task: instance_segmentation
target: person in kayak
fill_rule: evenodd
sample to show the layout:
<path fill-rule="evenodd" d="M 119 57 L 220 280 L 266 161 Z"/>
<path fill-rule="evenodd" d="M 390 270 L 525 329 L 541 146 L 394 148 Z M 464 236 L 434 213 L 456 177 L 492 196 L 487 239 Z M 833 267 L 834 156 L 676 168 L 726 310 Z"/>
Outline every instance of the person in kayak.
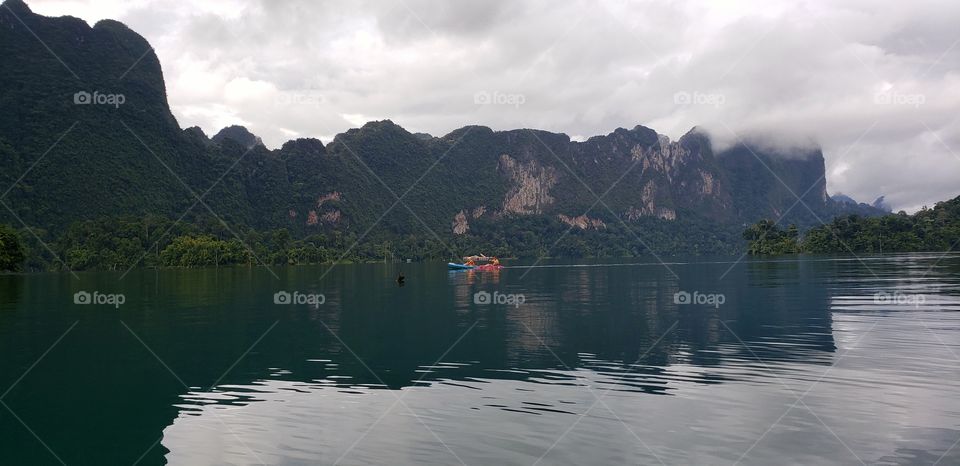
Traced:
<path fill-rule="evenodd" d="M 498 266 L 500 265 L 500 262 L 498 258 L 494 257 L 490 260 L 491 265 Z"/>
<path fill-rule="evenodd" d="M 476 266 L 476 263 L 473 258 L 468 258 L 467 262 L 463 265 L 472 266 Z"/>

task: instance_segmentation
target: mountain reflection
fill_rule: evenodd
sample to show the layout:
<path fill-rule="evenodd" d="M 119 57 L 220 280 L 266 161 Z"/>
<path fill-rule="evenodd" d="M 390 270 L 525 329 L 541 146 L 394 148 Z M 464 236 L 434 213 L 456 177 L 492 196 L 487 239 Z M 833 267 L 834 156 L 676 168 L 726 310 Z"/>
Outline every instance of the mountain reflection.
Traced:
<path fill-rule="evenodd" d="M 829 288 L 816 278 L 825 265 L 814 263 L 761 264 L 746 262 L 725 273 L 730 264 L 704 265 L 510 268 L 494 273 L 451 273 L 436 265 L 405 265 L 406 287 L 395 287 L 396 267 L 378 266 L 311 267 L 278 269 L 279 281 L 261 269 L 135 271 L 122 285 L 128 304 L 120 310 L 71 308 L 48 316 L 30 332 L 24 332 L 22 312 L 35 312 L 39 305 L 63 309 L 77 289 L 109 289 L 117 283 L 110 274 L 83 274 L 80 283 L 49 276 L 3 278 L 4 298 L 15 297 L 19 304 L 0 313 L 3 320 L 4 380 L 9 387 L 38 354 L 31 350 L 54 341 L 73 321 L 80 320 L 74 332 L 44 362 L 52 371 L 36 370 L 3 400 L 19 412 L 33 413 L 26 422 L 52 444 L 83 446 L 83 450 L 62 447 L 59 453 L 69 464 L 90 447 L 110 452 L 107 459 L 130 463 L 141 455 L 179 415 L 197 414 L 205 404 L 245 405 L 260 400 L 259 388 L 266 380 L 305 384 L 296 390 L 331 388 L 349 393 L 441 384 L 475 388 L 493 380 L 534 384 L 589 385 L 605 391 L 673 395 L 682 384 L 718 385 L 731 377 L 713 370 L 729 364 L 829 363 L 835 347 L 832 335 Z M 281 290 L 325 294 L 326 302 L 319 306 L 275 306 L 272 295 Z M 724 294 L 726 302 L 718 307 L 675 304 L 674 294 L 681 291 Z M 49 400 L 64 397 L 56 380 L 71 380 L 69 398 L 80 417 L 63 419 L 50 413 Z M 522 304 L 477 304 L 474 296 L 480 292 L 523 296 Z M 13 418 L 0 418 L 5 432 L 15 432 L 5 441 L 34 445 Z M 162 461 L 166 449 L 160 443 L 143 457 L 146 463 Z M 83 429 L 88 419 L 98 419 L 99 430 Z M 532 406 L 536 409 L 569 412 L 562 406 Z M 27 446 L 23 458 L 42 453 Z"/>
<path fill-rule="evenodd" d="M 301 289 L 330 292 L 326 304 L 317 308 L 277 307 L 246 302 L 248 308 L 227 334 L 228 341 L 203 350 L 202 367 L 187 368 L 205 388 L 216 378 L 218 367 L 228 368 L 239 350 L 253 341 L 276 320 L 280 324 L 219 383 L 240 386 L 271 375 L 273 368 L 283 368 L 282 379 L 306 382 L 326 381 L 339 387 L 378 386 L 394 389 L 441 380 L 456 380 L 540 377 L 542 370 L 563 378 L 566 371 L 585 369 L 610 374 L 657 372 L 660 381 L 671 365 L 719 366 L 728 358 L 761 362 L 796 361 L 828 364 L 835 347 L 832 335 L 829 290 L 811 276 L 810 263 L 765 264 L 745 263 L 718 280 L 725 267 L 673 266 L 682 280 L 662 266 L 639 267 L 551 268 L 535 269 L 519 280 L 525 269 L 510 269 L 497 273 L 449 273 L 424 267 L 406 269 L 409 285 L 401 289 L 380 284 L 377 279 L 396 275 L 373 267 L 342 268 L 321 286 L 309 285 L 312 276 L 295 270 L 284 280 L 302 283 Z M 725 294 L 726 302 L 718 307 L 674 304 L 674 294 L 681 290 Z M 475 293 L 524 294 L 524 302 L 518 305 L 474 304 Z M 203 325 L 205 336 L 184 343 L 206 348 L 204 341 L 223 341 L 223 329 Z M 658 383 L 650 392 L 665 393 L 670 389 Z M 226 302 L 233 311 L 244 308 L 240 302 Z M 434 367 L 440 363 L 457 363 L 442 370 Z M 705 378 L 703 383 L 716 383 L 717 379 Z"/>

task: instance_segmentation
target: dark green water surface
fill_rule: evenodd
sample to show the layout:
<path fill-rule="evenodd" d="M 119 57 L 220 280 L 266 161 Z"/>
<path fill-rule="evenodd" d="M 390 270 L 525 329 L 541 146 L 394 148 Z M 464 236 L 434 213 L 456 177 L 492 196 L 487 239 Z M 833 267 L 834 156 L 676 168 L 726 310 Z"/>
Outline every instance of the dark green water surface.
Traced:
<path fill-rule="evenodd" d="M 399 265 L 137 271 L 121 279 L 119 273 L 54 274 L 0 277 L 0 464 L 522 464 L 960 464 L 960 255 L 919 254 L 852 258 L 813 258 L 733 263 L 736 258 L 657 264 L 541 264 L 535 268 L 509 267 L 496 273 L 448 272 L 443 264 L 403 264 L 406 286 L 394 283 Z M 123 295 L 123 305 L 74 304 L 77 292 Z M 324 304 L 274 304 L 275 292 L 324 295 Z M 677 293 L 685 292 L 705 304 L 677 304 Z M 476 303 L 479 292 L 511 303 Z"/>

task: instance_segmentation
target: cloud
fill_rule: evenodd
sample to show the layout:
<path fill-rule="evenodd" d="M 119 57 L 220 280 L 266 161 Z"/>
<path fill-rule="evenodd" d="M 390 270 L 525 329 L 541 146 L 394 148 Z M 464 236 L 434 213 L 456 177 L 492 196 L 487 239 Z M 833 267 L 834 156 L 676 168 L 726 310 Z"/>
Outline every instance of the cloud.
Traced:
<path fill-rule="evenodd" d="M 145 36 L 155 46 L 165 70 L 171 107 L 183 126 L 199 125 L 211 135 L 227 124 L 244 124 L 275 148 L 294 135 L 327 137 L 355 126 L 363 116 L 390 118 L 408 129 L 440 135 L 467 124 L 483 124 L 498 129 L 530 127 L 587 136 L 641 123 L 675 139 L 696 125 L 706 128 L 722 145 L 761 135 L 788 148 L 819 144 L 826 155 L 828 188 L 866 202 L 884 194 L 896 209 L 912 209 L 960 194 L 960 130 L 955 109 L 960 108 L 960 41 L 953 19 L 960 16 L 960 2 L 925 0 L 911 2 L 848 0 L 825 2 L 755 1 L 531 1 L 455 2 L 408 0 L 403 2 L 223 0 L 190 5 L 158 1 L 33 0 L 31 8 L 46 15 L 72 14 L 92 22 L 107 17 L 121 20 Z"/>

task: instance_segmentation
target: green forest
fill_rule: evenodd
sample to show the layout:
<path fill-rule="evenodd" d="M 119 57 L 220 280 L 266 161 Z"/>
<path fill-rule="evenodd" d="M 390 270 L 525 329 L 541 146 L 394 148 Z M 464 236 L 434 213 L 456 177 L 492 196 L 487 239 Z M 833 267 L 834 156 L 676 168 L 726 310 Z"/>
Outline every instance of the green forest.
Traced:
<path fill-rule="evenodd" d="M 20 271 L 25 260 L 25 253 L 18 232 L 12 228 L 8 226 L 0 224 L 0 271 Z"/>
<path fill-rule="evenodd" d="M 851 215 L 836 217 L 832 222 L 810 229 L 801 236 L 795 226 L 780 227 L 770 220 L 762 220 L 748 227 L 742 235 L 747 242 L 747 253 L 765 255 L 800 253 L 822 254 L 829 253 L 865 253 L 943 251 L 951 250 L 960 240 L 960 197 L 948 201 L 940 202 L 933 209 L 925 208 L 910 216 L 904 212 L 876 217 L 866 217 Z"/>
<path fill-rule="evenodd" d="M 428 231 L 418 234 L 399 235 L 386 228 L 369 232 L 363 237 L 335 230 L 299 238 L 284 228 L 261 231 L 242 226 L 230 226 L 213 217 L 197 217 L 188 222 L 150 215 L 142 217 L 110 217 L 73 223 L 58 236 L 42 229 L 18 229 L 0 224 L 0 270 L 10 272 L 102 270 L 123 271 L 139 267 L 201 267 L 323 264 L 345 262 L 451 261 L 468 254 L 481 253 L 507 258 L 607 258 L 663 255 L 735 254 L 742 251 L 756 255 L 947 251 L 960 242 L 960 197 L 910 215 L 902 212 L 879 217 L 839 216 L 829 223 L 802 232 L 794 225 L 780 226 L 772 220 L 762 220 L 746 228 L 738 238 L 735 228 L 681 220 L 670 222 L 653 219 L 625 224 L 611 223 L 602 228 L 582 230 L 546 216 L 518 216 L 505 221 L 477 220 L 466 235 L 439 237 Z"/>
<path fill-rule="evenodd" d="M 27 272 L 98 270 L 124 271 L 137 267 L 197 267 L 322 264 L 340 262 L 453 261 L 466 255 L 480 253 L 506 258 L 568 257 L 637 257 L 653 253 L 667 255 L 720 253 L 735 254 L 743 247 L 736 228 L 684 221 L 669 222 L 658 219 L 642 219 L 629 225 L 613 223 L 601 228 L 579 229 L 547 216 L 517 216 L 507 221 L 476 219 L 467 235 L 439 237 L 424 228 L 421 234 L 400 235 L 387 228 L 372 231 L 363 237 L 335 230 L 299 238 L 284 228 L 260 231 L 242 226 L 230 226 L 213 217 L 199 217 L 189 222 L 149 215 L 142 217 L 110 217 L 72 223 L 60 236 L 39 228 L 16 230 L 8 226 L 0 230 L 2 270 Z"/>

